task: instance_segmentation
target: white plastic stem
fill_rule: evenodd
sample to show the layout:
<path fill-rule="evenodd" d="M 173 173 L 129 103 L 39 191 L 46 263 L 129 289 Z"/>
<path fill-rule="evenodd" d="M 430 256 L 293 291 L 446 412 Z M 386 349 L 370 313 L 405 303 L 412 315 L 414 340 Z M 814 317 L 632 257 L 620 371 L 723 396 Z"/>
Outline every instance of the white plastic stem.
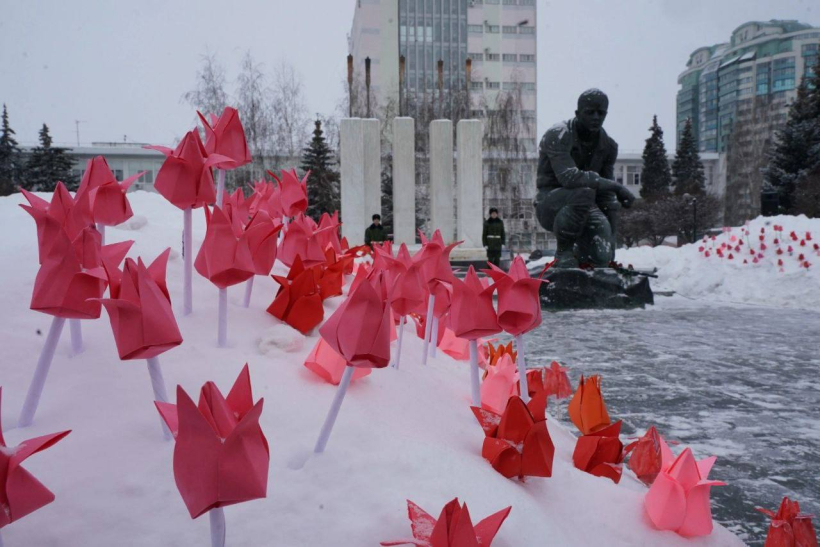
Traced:
<path fill-rule="evenodd" d="M 317 454 L 324 452 L 327 443 L 347 390 L 353 373 L 353 367 L 348 364 L 345 369 L 330 409 L 321 430 L 313 452 Z"/>
<path fill-rule="evenodd" d="M 403 335 L 405 319 L 405 316 L 401 316 L 399 321 L 398 330 L 397 350 L 396 354 L 396 358 L 394 362 L 394 366 L 397 370 L 400 364 L 400 360 L 401 354 Z"/>
<path fill-rule="evenodd" d="M 222 208 L 224 199 L 225 177 L 225 169 L 217 169 L 218 177 L 217 190 L 216 201 L 216 205 Z"/>
<path fill-rule="evenodd" d="M 253 287 L 255 276 L 253 276 L 246 282 L 245 287 L 245 293 L 243 303 L 243 307 L 248 308 L 250 303 Z"/>
<path fill-rule="evenodd" d="M 96 227 L 98 232 L 100 233 L 101 237 L 101 245 L 105 245 L 106 235 L 106 228 L 104 224 L 98 223 L 97 222 Z"/>
<path fill-rule="evenodd" d="M 474 407 L 481 407 L 479 375 L 477 340 L 469 340 L 470 364 L 471 388 L 472 401 Z"/>
<path fill-rule="evenodd" d="M 0 530 L 0 547 L 3 547 L 3 544 L 2 533 Z"/>
<path fill-rule="evenodd" d="M 227 307 L 227 288 L 221 288 L 219 291 L 218 325 L 218 347 L 226 347 L 227 345 L 228 312 Z"/>
<path fill-rule="evenodd" d="M 436 352 L 438 340 L 439 321 L 439 317 L 434 317 L 432 323 L 431 333 L 430 338 L 430 356 L 434 358 L 436 357 Z"/>
<path fill-rule="evenodd" d="M 515 339 L 517 351 L 517 363 L 520 380 L 520 398 L 526 403 L 528 403 L 530 399 L 528 392 L 528 386 L 526 374 L 527 370 L 526 368 L 525 349 L 523 335 L 517 335 Z"/>
<path fill-rule="evenodd" d="M 146 360 L 151 381 L 155 400 L 161 402 L 167 403 L 168 399 L 165 384 L 158 357 L 153 357 Z M 172 435 L 165 422 L 161 417 L 160 420 L 164 436 L 166 440 L 170 440 Z"/>
<path fill-rule="evenodd" d="M 192 239 L 192 209 L 187 207 L 184 211 L 183 253 L 184 255 L 184 310 L 183 314 L 187 316 L 192 313 L 192 264 L 193 260 Z"/>
<path fill-rule="evenodd" d="M 435 301 L 435 296 L 431 294 L 428 299 L 428 307 L 425 324 L 425 334 L 423 348 L 422 364 L 427 365 L 428 350 L 429 351 L 430 336 L 432 331 L 432 327 L 433 313 Z"/>
<path fill-rule="evenodd" d="M 26 427 L 32 424 L 39 402 L 42 392 L 65 321 L 65 318 L 55 316 L 52 321 L 45 343 L 38 360 L 35 370 L 18 422 L 18 427 Z"/>
<path fill-rule="evenodd" d="M 84 348 L 81 323 L 79 319 L 69 319 L 70 334 L 72 350 L 72 355 L 77 355 L 83 352 Z"/>
<path fill-rule="evenodd" d="M 211 538 L 211 547 L 225 547 L 226 531 L 226 527 L 224 511 L 223 507 L 218 507 L 209 511 Z"/>

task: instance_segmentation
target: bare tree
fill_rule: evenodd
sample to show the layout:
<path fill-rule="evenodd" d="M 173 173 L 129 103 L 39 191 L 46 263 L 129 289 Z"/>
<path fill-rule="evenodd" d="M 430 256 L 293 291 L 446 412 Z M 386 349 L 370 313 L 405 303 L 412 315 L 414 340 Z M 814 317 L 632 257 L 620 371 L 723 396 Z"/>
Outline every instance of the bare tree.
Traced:
<path fill-rule="evenodd" d="M 201 64 L 196 74 L 196 85 L 193 89 L 183 94 L 181 100 L 187 103 L 204 114 L 221 114 L 228 102 L 228 95 L 225 89 L 226 78 L 224 66 L 218 62 L 215 53 L 206 51 L 200 58 Z"/>
<path fill-rule="evenodd" d="M 291 158 L 297 157 L 308 140 L 309 133 L 308 129 L 309 121 L 303 97 L 303 80 L 293 66 L 282 60 L 274 70 L 271 94 L 271 104 L 273 120 L 274 151 L 276 155 Z"/>
<path fill-rule="evenodd" d="M 272 149 L 272 141 L 274 133 L 272 107 L 268 99 L 270 95 L 266 77 L 262 70 L 262 65 L 255 63 L 249 51 L 243 57 L 240 72 L 237 79 L 237 97 L 236 106 L 239 112 L 249 149 L 254 161 L 237 175 L 242 183 L 247 182 L 263 176 L 266 168 L 273 168 Z"/>

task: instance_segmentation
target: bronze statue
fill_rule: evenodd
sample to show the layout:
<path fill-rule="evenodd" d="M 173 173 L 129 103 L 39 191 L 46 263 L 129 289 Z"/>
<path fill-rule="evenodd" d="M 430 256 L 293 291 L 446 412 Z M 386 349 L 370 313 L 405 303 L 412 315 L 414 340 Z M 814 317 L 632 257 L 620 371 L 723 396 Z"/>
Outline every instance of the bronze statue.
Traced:
<path fill-rule="evenodd" d="M 614 259 L 618 216 L 621 206 L 629 208 L 636 197 L 625 187 L 613 179 L 613 170 L 618 150 L 617 144 L 602 128 L 608 109 L 608 97 L 599 89 L 590 89 L 580 95 L 574 119 L 554 125 L 546 132 L 540 143 L 535 206 L 538 220 L 545 229 L 554 233 L 557 239 L 555 268 L 577 268 L 580 264 L 590 264 L 596 267 L 607 267 Z"/>

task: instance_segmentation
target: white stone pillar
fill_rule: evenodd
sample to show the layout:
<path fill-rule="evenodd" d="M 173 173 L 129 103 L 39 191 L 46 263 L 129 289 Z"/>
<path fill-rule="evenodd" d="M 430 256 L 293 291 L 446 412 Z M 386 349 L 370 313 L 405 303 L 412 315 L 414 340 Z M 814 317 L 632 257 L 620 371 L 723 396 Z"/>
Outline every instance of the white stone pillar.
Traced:
<path fill-rule="evenodd" d="M 364 204 L 365 224 L 361 227 L 362 231 L 371 224 L 372 214 L 381 214 L 381 161 L 380 120 L 372 119 L 362 119 L 363 145 Z"/>
<path fill-rule="evenodd" d="M 415 136 L 414 119 L 410 117 L 398 117 L 393 119 L 393 226 L 394 242 L 398 245 L 402 243 L 409 245 L 415 244 Z"/>
<path fill-rule="evenodd" d="M 369 223 L 366 223 L 365 202 L 363 130 L 362 120 L 358 118 L 346 118 L 341 120 L 340 133 L 340 181 L 342 236 L 346 238 L 351 246 L 364 244 L 364 232 Z"/>
<path fill-rule="evenodd" d="M 436 229 L 440 230 L 445 243 L 449 243 L 454 240 L 455 230 L 455 221 L 453 178 L 453 129 L 451 120 L 435 120 L 430 123 L 430 137 L 429 141 L 430 153 L 430 183 L 431 235 Z"/>
<path fill-rule="evenodd" d="M 457 239 L 464 242 L 461 247 L 467 249 L 480 249 L 482 245 L 483 215 L 482 147 L 483 127 L 481 120 L 460 120 L 457 125 L 457 185 L 458 191 L 457 210 L 457 221 L 458 225 Z"/>

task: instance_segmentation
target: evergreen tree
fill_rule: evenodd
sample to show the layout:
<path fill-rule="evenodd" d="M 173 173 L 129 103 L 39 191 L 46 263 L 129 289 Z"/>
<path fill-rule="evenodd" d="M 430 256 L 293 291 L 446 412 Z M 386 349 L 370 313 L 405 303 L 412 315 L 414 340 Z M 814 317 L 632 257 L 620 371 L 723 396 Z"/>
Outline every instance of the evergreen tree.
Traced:
<path fill-rule="evenodd" d="M 697 142 L 693 134 L 691 123 L 691 119 L 687 119 L 672 167 L 672 175 L 675 188 L 675 194 L 680 195 L 686 194 L 695 195 L 701 194 L 705 188 L 705 180 L 704 169 L 697 148 Z"/>
<path fill-rule="evenodd" d="M 393 165 L 392 156 L 387 156 L 382 163 L 381 182 L 381 213 L 382 217 L 381 221 L 385 228 L 386 234 L 393 234 Z"/>
<path fill-rule="evenodd" d="M 2 125 L 0 128 L 0 196 L 8 195 L 14 192 L 19 181 L 22 171 L 22 158 L 18 144 L 14 137 L 15 131 L 10 127 L 7 108 L 4 103 L 2 117 Z"/>
<path fill-rule="evenodd" d="M 643 169 L 641 177 L 641 187 L 640 196 L 648 201 L 669 195 L 669 188 L 673 182 L 663 137 L 663 131 L 657 122 L 657 116 L 655 115 L 650 130 L 651 134 L 646 143 L 643 155 Z"/>
<path fill-rule="evenodd" d="M 813 82 L 820 82 L 820 64 L 814 66 L 814 74 L 812 78 L 805 77 L 799 86 L 796 100 L 791 104 L 787 121 L 782 130 L 777 133 L 775 146 L 768 167 L 764 170 L 765 181 L 769 188 L 769 192 L 773 190 L 779 194 L 781 210 L 793 213 L 795 190 L 804 178 L 809 177 L 820 170 L 820 87 Z"/>
<path fill-rule="evenodd" d="M 312 138 L 307 147 L 303 149 L 301 169 L 306 172 L 310 170 L 311 174 L 307 182 L 308 205 L 307 214 L 318 222 L 323 212 L 331 214 L 340 208 L 339 174 L 333 168 L 333 155 L 326 142 L 322 129 L 320 120 L 316 120 Z"/>
<path fill-rule="evenodd" d="M 50 192 L 54 190 L 58 181 L 62 181 L 70 191 L 76 190 L 79 182 L 72 173 L 73 161 L 66 153 L 69 149 L 52 146 L 52 140 L 47 125 L 44 123 L 39 133 L 40 146 L 33 149 L 26 167 L 26 176 L 22 186 L 28 190 Z"/>

